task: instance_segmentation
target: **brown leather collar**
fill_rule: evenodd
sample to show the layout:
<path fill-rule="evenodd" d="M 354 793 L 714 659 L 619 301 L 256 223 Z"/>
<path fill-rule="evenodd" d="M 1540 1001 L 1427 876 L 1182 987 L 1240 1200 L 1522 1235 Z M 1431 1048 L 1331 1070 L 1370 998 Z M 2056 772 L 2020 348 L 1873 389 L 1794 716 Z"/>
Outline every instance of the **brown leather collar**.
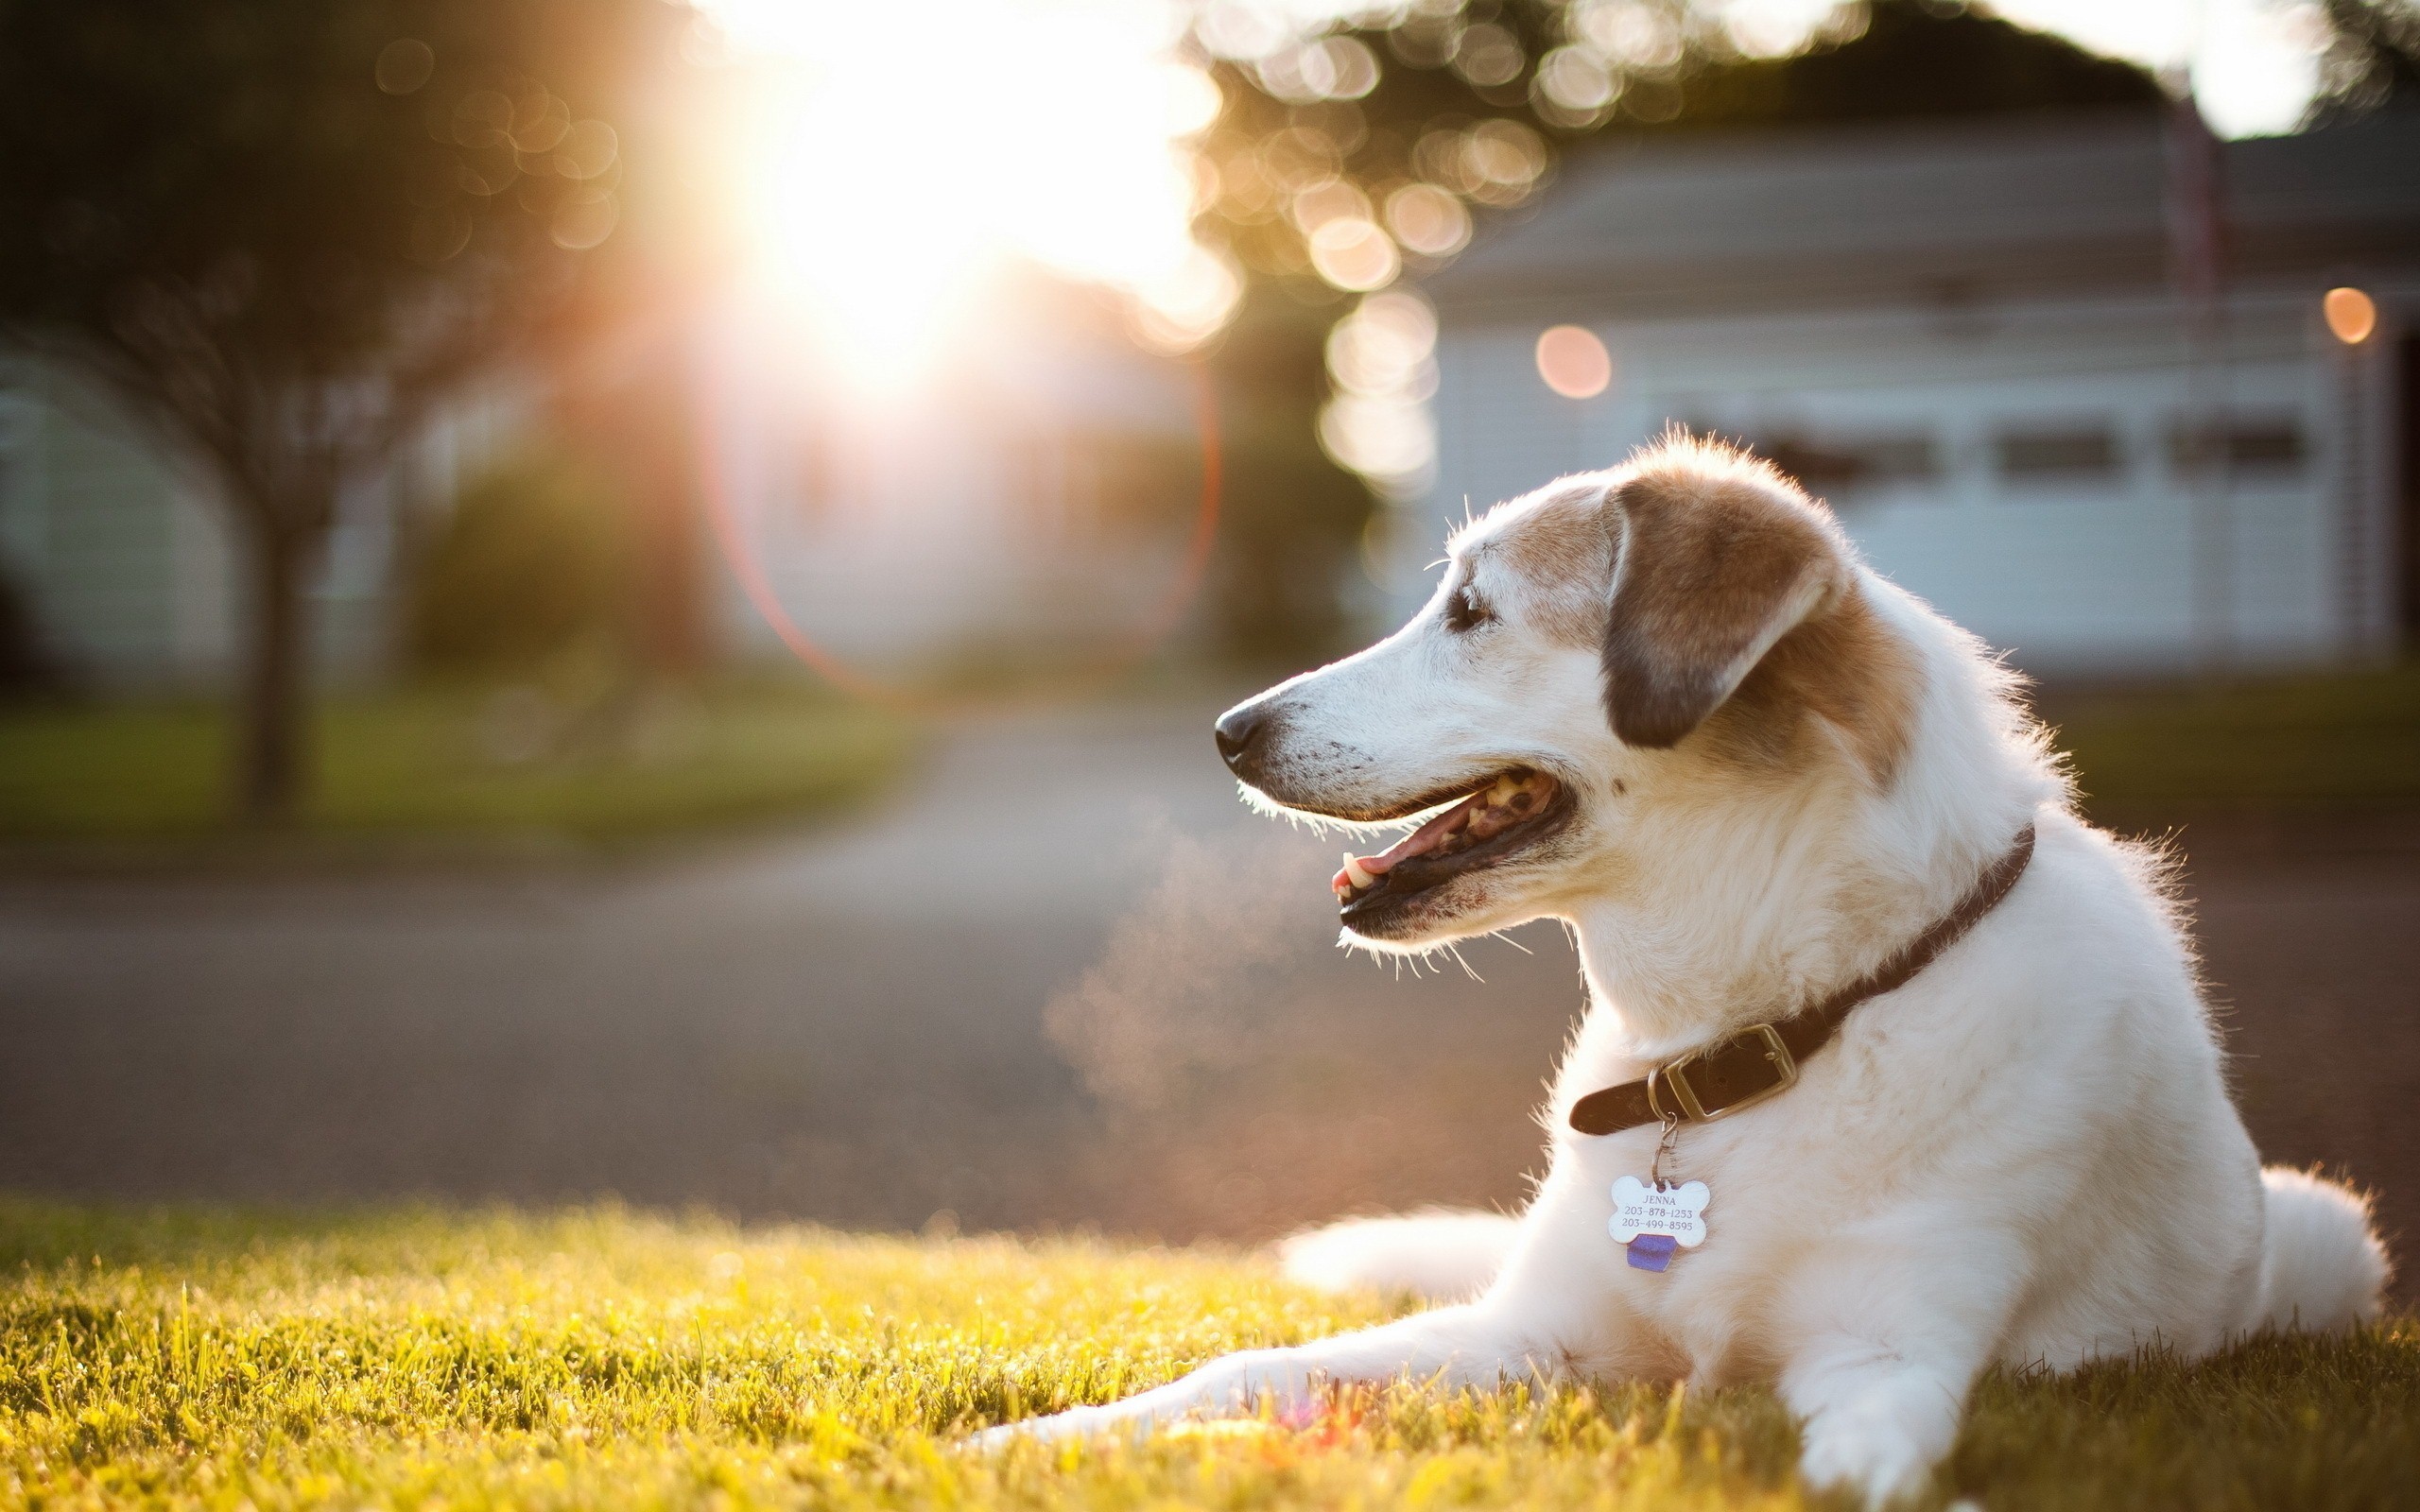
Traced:
<path fill-rule="evenodd" d="M 1669 1119 L 1682 1123 L 1712 1121 L 1788 1090 L 1797 1080 L 1799 1064 L 1828 1043 L 1856 1006 L 1905 985 L 1962 936 L 2009 894 L 2026 868 L 2034 849 L 2035 830 L 2030 823 L 1951 911 L 1872 972 L 1798 1014 L 1778 1022 L 1754 1025 L 1654 1069 L 1643 1079 L 1599 1090 L 1579 1099 L 1570 1109 L 1569 1125 L 1584 1135 L 1605 1135 Z"/>

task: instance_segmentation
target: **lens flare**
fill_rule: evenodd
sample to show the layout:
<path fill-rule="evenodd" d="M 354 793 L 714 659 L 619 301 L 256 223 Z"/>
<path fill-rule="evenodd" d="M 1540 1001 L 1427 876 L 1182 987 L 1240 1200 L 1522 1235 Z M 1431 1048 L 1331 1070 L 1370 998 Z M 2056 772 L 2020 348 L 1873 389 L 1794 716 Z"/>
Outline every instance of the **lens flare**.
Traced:
<path fill-rule="evenodd" d="M 1192 524 L 1180 561 L 1145 621 L 1095 664 L 1018 698 L 934 693 L 895 683 L 867 673 L 819 642 L 793 617 L 769 575 L 736 479 L 735 463 L 746 448 L 729 429 L 746 407 L 735 396 L 749 381 L 735 369 L 729 352 L 707 351 L 700 364 L 692 420 L 704 442 L 699 449 L 700 492 L 716 543 L 747 601 L 790 653 L 819 677 L 844 693 L 908 714 L 935 715 L 1013 703 L 1051 703 L 1094 695 L 1144 662 L 1176 631 L 1198 597 L 1208 573 L 1220 513 L 1223 462 L 1217 397 L 1206 369 L 1193 362 L 1194 419 L 1201 448 L 1200 485 Z"/>

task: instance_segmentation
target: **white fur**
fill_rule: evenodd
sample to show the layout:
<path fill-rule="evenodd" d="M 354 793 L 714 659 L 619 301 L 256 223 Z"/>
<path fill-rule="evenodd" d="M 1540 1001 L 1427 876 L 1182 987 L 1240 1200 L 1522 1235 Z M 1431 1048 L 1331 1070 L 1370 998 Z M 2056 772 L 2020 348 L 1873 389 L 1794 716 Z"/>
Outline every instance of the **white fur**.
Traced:
<path fill-rule="evenodd" d="M 2272 1166 L 2263 1172 L 2266 1228 L 2262 1262 L 2259 1318 L 2264 1325 L 2280 1330 L 2332 1331 L 2373 1316 L 2391 1273 L 2384 1250 L 2373 1231 L 2369 1201 L 2311 1173 Z"/>
<path fill-rule="evenodd" d="M 1409 1293 L 1433 1300 L 1462 1301 L 1477 1296 L 1495 1279 L 1518 1232 L 1518 1221 L 1504 1214 L 1431 1210 L 1409 1215 L 1349 1220 L 1290 1236 L 1277 1246 L 1288 1278 L 1315 1289 L 1333 1292 L 1359 1288 Z"/>
<path fill-rule="evenodd" d="M 1136 1398 L 994 1430 L 989 1439 L 1119 1431 L 1302 1396 L 1326 1383 L 1409 1381 L 1484 1388 L 1512 1377 L 1770 1382 L 1803 1423 L 1803 1474 L 1880 1502 L 1921 1489 L 1953 1440 L 1970 1384 L 1990 1365 L 2069 1366 L 2154 1344 L 2199 1357 L 2262 1328 L 2340 1329 L 2376 1314 L 2388 1266 L 2360 1199 L 2312 1176 L 2262 1170 L 2222 1084 L 2221 1060 L 2159 859 L 2077 819 L 2057 761 L 1980 644 L 1842 552 L 1842 571 L 1922 669 L 1907 756 L 1886 784 L 1841 752 L 1777 779 L 1729 779 L 1687 740 L 1668 751 L 1625 747 L 1605 722 L 1597 656 L 1529 623 L 1538 595 L 1492 546 L 1574 480 L 1496 510 L 1459 538 L 1442 596 L 1467 577 L 1501 616 L 1485 633 L 1452 634 L 1434 605 L 1387 642 L 1262 696 L 1285 726 L 1265 783 L 1280 801 L 1361 812 L 1512 764 L 1538 765 L 1582 786 L 1582 816 L 1551 856 L 1481 871 L 1440 889 L 1442 916 L 1374 948 L 1413 951 L 1546 915 L 1575 928 L 1591 1000 L 1546 1108 L 1551 1166 L 1519 1222 L 1477 1216 L 1356 1222 L 1289 1242 L 1287 1265 L 1312 1284 L 1409 1287 L 1461 1301 L 1339 1338 L 1230 1356 Z M 1727 1120 L 1682 1129 L 1673 1169 L 1712 1188 L 1708 1240 L 1658 1274 L 1631 1268 L 1606 1230 L 1613 1179 L 1648 1172 L 1656 1129 L 1582 1137 L 1564 1121 L 1574 1099 L 1854 980 L 1947 910 L 2029 820 L 2040 835 L 2031 868 L 2003 903 L 1909 985 L 1860 1006 L 1789 1092 Z"/>

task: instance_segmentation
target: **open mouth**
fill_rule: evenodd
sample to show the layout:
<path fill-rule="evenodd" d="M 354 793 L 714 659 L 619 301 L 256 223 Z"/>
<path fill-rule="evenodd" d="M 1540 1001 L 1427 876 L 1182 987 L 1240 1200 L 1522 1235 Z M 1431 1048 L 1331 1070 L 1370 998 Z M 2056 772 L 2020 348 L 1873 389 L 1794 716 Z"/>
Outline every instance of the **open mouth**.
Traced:
<path fill-rule="evenodd" d="M 1436 888 L 1462 873 L 1501 863 L 1543 838 L 1567 811 L 1563 786 L 1551 775 L 1530 768 L 1515 767 L 1497 774 L 1379 854 L 1363 857 L 1348 854 L 1331 885 L 1347 920 Z"/>

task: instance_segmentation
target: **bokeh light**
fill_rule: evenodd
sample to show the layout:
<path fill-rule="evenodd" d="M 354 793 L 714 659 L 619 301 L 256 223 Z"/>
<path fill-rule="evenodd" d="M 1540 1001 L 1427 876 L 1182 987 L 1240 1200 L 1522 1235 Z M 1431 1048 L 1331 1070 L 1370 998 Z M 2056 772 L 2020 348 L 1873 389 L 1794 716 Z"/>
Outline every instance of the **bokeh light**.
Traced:
<path fill-rule="evenodd" d="M 1469 211 L 1456 196 L 1433 184 L 1414 183 L 1395 190 L 1387 199 L 1385 221 L 1398 242 L 1407 249 L 1430 258 L 1448 258 L 1467 245 L 1474 230 Z"/>
<path fill-rule="evenodd" d="M 2378 322 L 2375 301 L 2362 290 L 2347 286 L 2331 289 L 2323 298 L 2323 313 L 2329 330 L 2338 340 L 2347 345 L 2358 345 L 2369 338 Z"/>
<path fill-rule="evenodd" d="M 1824 29 L 1841 25 L 1850 8 L 1835 0 L 1729 0 L 1719 8 L 1726 39 L 1744 56 L 1754 58 L 1783 57 L 1801 50 Z"/>
<path fill-rule="evenodd" d="M 1521 203 L 1541 184 L 1548 161 L 1547 146 L 1536 131 L 1515 120 L 1495 118 L 1464 130 L 1439 129 L 1428 132 L 1413 146 L 1413 165 L 1424 180 L 1486 204 L 1507 206 Z"/>
<path fill-rule="evenodd" d="M 1574 9 L 1568 25 L 1582 45 L 1600 60 L 1627 71 L 1652 71 L 1673 68 L 1683 60 L 1685 43 L 1677 15 L 1664 7 L 1629 0 L 1588 0 Z"/>
<path fill-rule="evenodd" d="M 556 203 L 549 228 L 553 241 L 568 249 L 582 250 L 597 247 L 610 235 L 618 219 L 618 204 L 610 194 L 582 190 L 569 194 Z"/>
<path fill-rule="evenodd" d="M 1614 370 L 1611 356 L 1603 342 L 1594 333 L 1576 325 L 1559 325 L 1543 332 L 1536 344 L 1535 360 L 1540 376 L 1550 389 L 1564 397 L 1577 400 L 1592 398 L 1603 393 L 1612 382 Z"/>
<path fill-rule="evenodd" d="M 1540 62 L 1535 87 L 1543 104 L 1553 108 L 1552 119 L 1559 125 L 1583 127 L 1599 120 L 1618 95 L 1621 84 L 1604 61 L 1581 45 L 1557 48 Z"/>
<path fill-rule="evenodd" d="M 381 91 L 390 94 L 402 95 L 413 94 L 425 85 L 434 71 L 436 54 L 427 43 L 417 39 L 400 38 L 388 43 L 380 52 L 373 66 L 374 80 Z"/>
<path fill-rule="evenodd" d="M 1290 216 L 1306 236 L 1315 235 L 1322 226 L 1336 220 L 1368 221 L 1371 217 L 1371 208 L 1368 197 L 1361 188 L 1343 179 L 1332 178 L 1317 182 L 1296 194 L 1289 207 Z"/>
<path fill-rule="evenodd" d="M 1282 48 L 1253 60 L 1251 66 L 1255 79 L 1272 97 L 1297 105 L 1335 99 L 1357 99 L 1368 95 L 1379 80 L 1379 66 L 1374 53 L 1361 41 L 1348 36 L 1333 36 Z"/>
<path fill-rule="evenodd" d="M 1358 216 L 1345 216 L 1324 222 L 1310 236 L 1308 249 L 1313 266 L 1323 280 L 1340 290 L 1364 291 L 1380 288 L 1392 282 L 1401 266 L 1393 241 L 1371 220 Z"/>
<path fill-rule="evenodd" d="M 1493 22 L 1480 22 L 1461 28 L 1448 62 L 1454 71 L 1473 85 L 1484 88 L 1508 84 L 1518 77 L 1528 60 L 1517 37 L 1508 27 Z"/>
<path fill-rule="evenodd" d="M 1399 289 L 1370 295 L 1330 331 L 1325 358 L 1336 394 L 1322 410 L 1318 431 L 1322 446 L 1339 464 L 1361 474 L 1389 496 L 1413 497 L 1428 485 L 1436 458 L 1436 436 L 1427 403 L 1436 391 L 1438 327 L 1434 309 L 1418 294 Z"/>

